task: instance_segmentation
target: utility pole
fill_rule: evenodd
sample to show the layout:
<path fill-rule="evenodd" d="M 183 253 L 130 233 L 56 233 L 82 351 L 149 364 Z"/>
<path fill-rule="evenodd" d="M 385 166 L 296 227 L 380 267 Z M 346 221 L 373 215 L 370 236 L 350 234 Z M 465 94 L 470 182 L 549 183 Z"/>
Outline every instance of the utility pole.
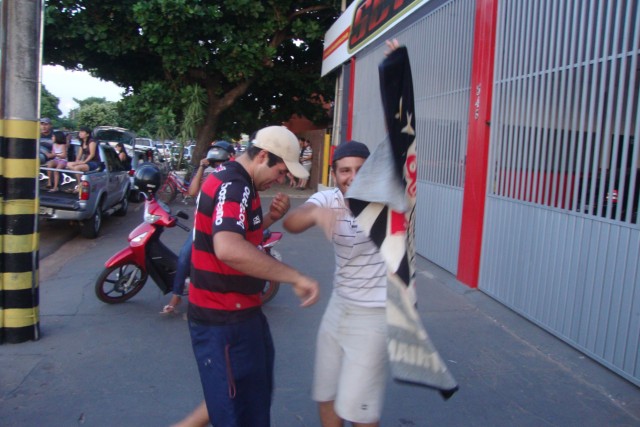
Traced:
<path fill-rule="evenodd" d="M 39 303 L 38 252 L 39 248 L 38 217 L 39 210 L 38 189 L 39 162 L 38 158 L 40 78 L 42 46 L 42 22 L 43 0 L 1 0 L 0 5 L 0 238 L 0 343 L 16 343 L 39 339 Z"/>

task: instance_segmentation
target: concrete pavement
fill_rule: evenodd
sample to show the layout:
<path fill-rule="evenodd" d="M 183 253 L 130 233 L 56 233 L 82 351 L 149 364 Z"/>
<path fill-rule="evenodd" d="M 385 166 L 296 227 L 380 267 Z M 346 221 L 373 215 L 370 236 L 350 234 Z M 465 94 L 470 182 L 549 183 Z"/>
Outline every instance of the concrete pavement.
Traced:
<path fill-rule="evenodd" d="M 201 401 L 201 389 L 183 316 L 161 317 L 158 312 L 167 299 L 151 281 L 128 303 L 110 306 L 97 301 L 92 288 L 105 260 L 126 243 L 126 234 L 142 219 L 141 205 L 134 205 L 125 218 L 110 218 L 97 241 L 75 238 L 41 261 L 40 302 L 42 338 L 38 341 L 0 346 L 0 426 L 167 426 L 179 419 Z M 461 387 L 446 403 L 432 390 L 389 382 L 381 426 L 640 426 L 640 390 L 477 290 L 467 288 L 442 269 L 418 257 L 418 284 L 419 310 L 428 332 Z M 272 410 L 273 427 L 319 426 L 316 409 L 309 397 L 315 335 L 329 292 L 333 267 L 332 248 L 317 229 L 299 236 L 287 235 L 277 247 L 286 262 L 321 281 L 325 291 L 319 304 L 303 310 L 286 284 L 264 310 L 268 316 L 276 345 L 276 387 Z M 187 235 L 175 228 L 163 234 L 163 242 L 177 251 Z M 289 192 L 295 206 L 311 193 L 280 187 L 263 193 L 264 205 L 277 189 Z"/>

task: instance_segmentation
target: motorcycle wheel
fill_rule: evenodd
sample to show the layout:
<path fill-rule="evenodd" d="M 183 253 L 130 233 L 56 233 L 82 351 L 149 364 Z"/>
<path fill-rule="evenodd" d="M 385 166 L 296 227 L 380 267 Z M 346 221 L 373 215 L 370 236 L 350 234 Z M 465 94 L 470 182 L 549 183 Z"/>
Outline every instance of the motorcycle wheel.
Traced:
<path fill-rule="evenodd" d="M 98 299 L 105 303 L 112 304 L 121 303 L 126 301 L 136 295 L 143 287 L 146 282 L 148 275 L 136 265 L 131 263 L 115 266 L 104 269 L 96 281 L 95 288 L 95 292 Z"/>
<path fill-rule="evenodd" d="M 261 296 L 261 300 L 262 304 L 265 304 L 272 300 L 276 295 L 280 287 L 280 283 L 278 282 L 267 281 L 262 291 Z"/>
<path fill-rule="evenodd" d="M 157 192 L 156 197 L 163 202 L 167 204 L 171 203 L 175 200 L 177 195 L 177 191 L 176 187 L 174 183 L 167 179 Z"/>
<path fill-rule="evenodd" d="M 280 282 L 267 281 L 262 291 L 261 296 L 261 300 L 262 304 L 265 304 L 272 300 L 276 295 L 278 291 L 280 286 Z M 272 249 L 267 252 L 267 253 L 279 261 L 282 261 L 282 257 L 280 253 Z"/>

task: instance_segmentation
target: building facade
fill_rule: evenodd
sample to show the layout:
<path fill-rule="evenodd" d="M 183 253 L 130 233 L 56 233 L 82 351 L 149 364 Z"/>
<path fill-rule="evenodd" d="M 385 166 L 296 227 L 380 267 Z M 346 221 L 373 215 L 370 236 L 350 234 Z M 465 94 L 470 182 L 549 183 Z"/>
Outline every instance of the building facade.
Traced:
<path fill-rule="evenodd" d="M 463 284 L 476 287 L 635 384 L 640 386 L 640 227 L 638 223 L 640 144 L 634 138 L 640 131 L 640 6 L 636 0 L 426 0 L 410 2 L 353 2 L 326 35 L 323 74 L 339 73 L 339 85 L 333 143 L 354 138 L 373 147 L 384 139 L 385 133 L 378 83 L 377 64 L 384 58 L 385 40 L 396 38 L 409 49 L 414 81 L 419 165 L 416 232 L 416 252 L 455 275 Z"/>

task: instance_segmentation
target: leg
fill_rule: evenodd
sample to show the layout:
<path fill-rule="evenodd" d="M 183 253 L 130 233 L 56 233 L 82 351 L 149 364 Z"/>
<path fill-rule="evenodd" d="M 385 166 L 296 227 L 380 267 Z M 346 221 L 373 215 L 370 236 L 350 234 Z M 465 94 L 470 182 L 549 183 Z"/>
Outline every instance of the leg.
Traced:
<path fill-rule="evenodd" d="M 206 406 L 206 403 L 203 401 L 188 415 L 184 419 L 177 423 L 170 427 L 206 427 L 209 423 L 209 417 Z"/>
<path fill-rule="evenodd" d="M 329 401 L 325 402 L 318 402 L 319 414 L 322 427 L 343 427 L 343 420 L 335 413 L 334 406 L 334 401 Z"/>
<path fill-rule="evenodd" d="M 85 163 L 77 162 L 73 162 L 68 164 L 68 169 L 75 171 L 84 172 L 89 171 L 89 166 Z M 79 187 L 81 183 L 80 175 L 76 174 L 77 186 L 76 190 L 73 192 L 77 193 L 79 191 Z"/>
<path fill-rule="evenodd" d="M 48 180 L 46 186 L 46 188 L 52 188 L 52 171 L 47 171 Z M 52 165 L 53 161 L 48 161 L 50 162 L 45 163 L 45 167 L 46 167 L 50 168 L 54 166 Z"/>
<path fill-rule="evenodd" d="M 59 187 L 60 173 L 56 171 L 55 173 L 54 171 L 54 184 L 53 189 L 54 191 L 58 191 Z M 64 169 L 65 164 L 66 166 L 65 162 L 58 162 L 56 166 L 56 169 Z"/>
<path fill-rule="evenodd" d="M 172 297 L 168 304 L 163 309 L 161 313 L 170 313 L 175 311 L 175 308 L 181 301 L 184 290 L 185 282 L 190 269 L 192 246 L 192 234 L 189 232 L 189 236 L 183 245 L 180 251 L 177 264 L 176 273 L 173 284 L 173 292 Z"/>
<path fill-rule="evenodd" d="M 380 308 L 357 307 L 347 303 L 348 311 L 344 312 L 343 321 L 348 327 L 340 332 L 340 341 L 345 353 L 334 409 L 339 416 L 346 421 L 350 421 L 354 426 L 378 426 L 382 410 L 388 363 L 386 345 L 387 328 L 385 311 L 384 307 Z"/>
<path fill-rule="evenodd" d="M 267 427 L 269 424 L 273 382 L 273 345 L 266 318 L 260 313 L 244 321 L 228 325 L 216 326 L 200 325 L 190 320 L 189 327 L 194 353 L 197 362 L 208 411 L 213 425 L 220 426 L 236 426 Z"/>
<path fill-rule="evenodd" d="M 321 321 L 317 336 L 312 391 L 312 397 L 318 404 L 319 415 L 322 427 L 342 427 L 344 423 L 335 411 L 334 404 L 337 393 L 342 364 L 343 353 L 338 338 L 338 332 L 341 322 L 341 312 L 336 297 L 332 296 Z"/>

